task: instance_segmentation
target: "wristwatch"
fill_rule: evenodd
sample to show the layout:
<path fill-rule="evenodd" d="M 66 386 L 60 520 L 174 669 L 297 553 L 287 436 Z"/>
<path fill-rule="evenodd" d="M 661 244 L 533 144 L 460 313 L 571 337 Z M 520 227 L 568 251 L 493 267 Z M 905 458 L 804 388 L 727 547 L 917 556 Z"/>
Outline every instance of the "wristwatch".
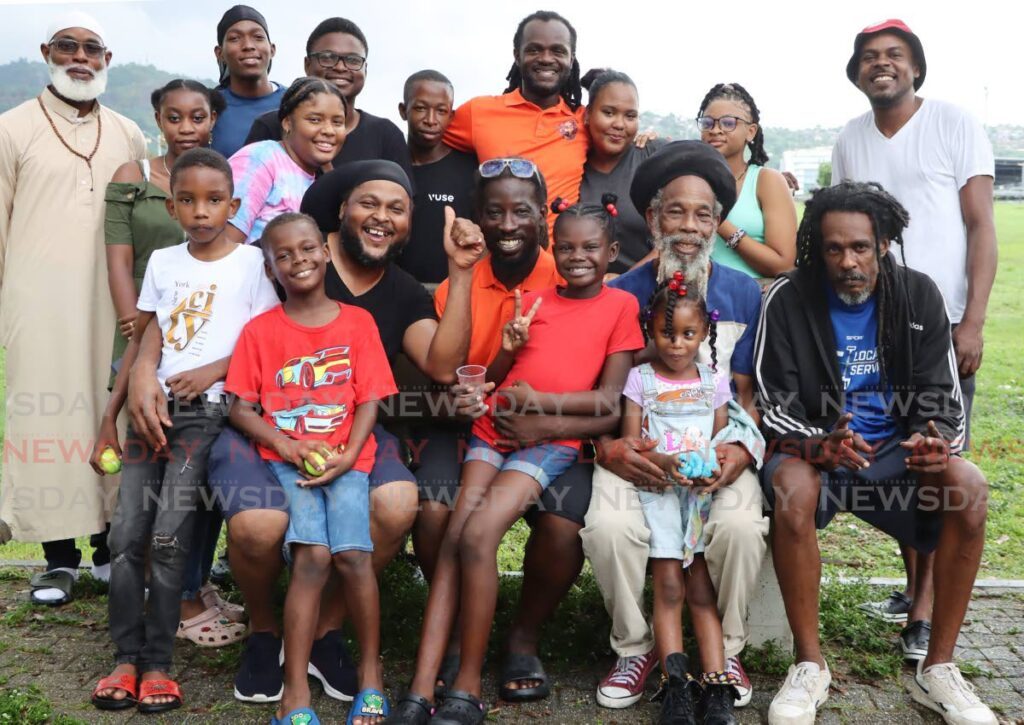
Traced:
<path fill-rule="evenodd" d="M 747 235 L 746 231 L 741 228 L 737 228 L 737 230 L 727 239 L 725 241 L 726 246 L 730 249 L 735 250 L 742 238 Z"/>

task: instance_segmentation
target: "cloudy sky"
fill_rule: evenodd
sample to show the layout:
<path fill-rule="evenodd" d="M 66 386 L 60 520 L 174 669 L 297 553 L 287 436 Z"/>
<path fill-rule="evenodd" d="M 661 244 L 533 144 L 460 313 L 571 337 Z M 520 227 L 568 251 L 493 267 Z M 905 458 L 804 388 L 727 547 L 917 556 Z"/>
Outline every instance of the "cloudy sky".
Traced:
<path fill-rule="evenodd" d="M 984 122 L 1024 124 L 1024 95 L 1020 73 L 1024 68 L 1024 2 L 987 0 L 959 3 L 910 0 L 867 0 L 845 3 L 798 1 L 654 2 L 638 3 L 568 0 L 496 3 L 479 0 L 372 0 L 368 2 L 311 3 L 294 0 L 249 0 L 266 15 L 277 51 L 271 78 L 285 85 L 301 73 L 305 39 L 318 22 L 335 11 L 361 25 L 370 43 L 367 85 L 358 106 L 395 119 L 403 81 L 411 72 L 432 66 L 455 81 L 457 103 L 473 95 L 502 93 L 512 56 L 512 36 L 519 19 L 540 6 L 563 13 L 579 31 L 578 55 L 584 70 L 598 65 L 627 71 L 638 83 L 642 110 L 693 116 L 705 91 L 717 82 L 737 81 L 751 90 L 766 125 L 796 128 L 839 125 L 868 108 L 862 95 L 845 78 L 844 70 L 857 29 L 889 17 L 902 17 L 922 39 L 929 67 L 922 95 L 952 101 L 968 108 Z M 116 62 L 146 62 L 185 76 L 213 78 L 216 72 L 213 54 L 216 22 L 232 0 L 173 0 L 86 2 L 0 2 L 0 63 L 20 58 L 39 59 L 39 46 L 52 15 L 76 5 L 94 14 L 105 27 Z"/>

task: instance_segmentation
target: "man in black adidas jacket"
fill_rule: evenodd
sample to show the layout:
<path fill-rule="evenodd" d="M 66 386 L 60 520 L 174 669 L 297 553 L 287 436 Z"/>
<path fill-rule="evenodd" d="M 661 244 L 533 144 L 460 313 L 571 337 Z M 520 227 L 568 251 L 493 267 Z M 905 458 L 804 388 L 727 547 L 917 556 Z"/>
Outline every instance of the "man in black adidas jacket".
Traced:
<path fill-rule="evenodd" d="M 755 374 L 770 453 L 762 470 L 762 488 L 774 512 L 773 557 L 796 647 L 796 662 L 768 711 L 770 724 L 811 722 L 828 693 L 830 673 L 821 653 L 818 629 L 818 604 L 821 561 L 816 534 L 840 511 L 848 511 L 913 548 L 926 553 L 936 549 L 934 622 L 927 622 L 931 601 L 914 601 L 909 620 L 932 637 L 910 688 L 915 700 L 943 714 L 947 722 L 996 723 L 994 716 L 964 681 L 953 660 L 954 645 L 967 608 L 982 553 L 988 485 L 979 469 L 959 456 L 964 437 L 964 417 L 949 324 L 940 291 L 930 277 L 898 264 L 893 253 L 909 220 L 905 209 L 877 184 L 846 182 L 817 191 L 807 206 L 798 235 L 797 269 L 777 279 L 765 296 L 755 346 Z"/>

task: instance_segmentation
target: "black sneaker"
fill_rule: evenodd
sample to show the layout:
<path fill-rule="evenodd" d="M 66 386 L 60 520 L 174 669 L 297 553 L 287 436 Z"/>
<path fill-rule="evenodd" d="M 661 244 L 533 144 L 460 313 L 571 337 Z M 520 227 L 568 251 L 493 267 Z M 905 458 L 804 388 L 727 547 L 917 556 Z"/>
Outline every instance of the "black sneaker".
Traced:
<path fill-rule="evenodd" d="M 215 561 L 212 566 L 208 577 L 209 581 L 219 586 L 224 586 L 231 580 L 232 576 L 230 566 L 226 549 Z"/>
<path fill-rule="evenodd" d="M 899 641 L 905 660 L 918 663 L 926 657 L 930 640 L 931 622 L 926 620 L 917 620 L 907 625 L 899 634 Z"/>
<path fill-rule="evenodd" d="M 698 710 L 703 725 L 735 725 L 736 721 L 733 713 L 737 692 L 733 685 L 705 683 L 698 705 Z"/>
<path fill-rule="evenodd" d="M 857 605 L 859 609 L 865 612 L 868 616 L 888 622 L 903 623 L 907 621 L 908 613 L 912 605 L 912 600 L 899 591 L 893 591 L 885 600 L 874 602 L 867 602 Z"/>
<path fill-rule="evenodd" d="M 245 702 L 262 703 L 276 702 L 281 699 L 283 692 L 283 673 L 281 664 L 283 655 L 281 639 L 268 632 L 257 632 L 250 635 L 247 639 L 240 666 L 234 682 L 234 695 L 237 700 Z"/>
<path fill-rule="evenodd" d="M 350 702 L 359 690 L 356 670 L 351 657 L 347 650 L 341 630 L 333 630 L 313 642 L 308 669 L 308 673 L 320 681 L 323 687 L 324 693 L 333 698 L 345 702 Z"/>
<path fill-rule="evenodd" d="M 691 678 L 688 672 L 688 660 L 685 654 L 675 652 L 666 658 L 665 671 L 659 695 L 663 698 L 659 721 L 660 725 L 696 725 L 695 706 L 694 708 L 695 697 L 700 688 L 696 681 Z"/>

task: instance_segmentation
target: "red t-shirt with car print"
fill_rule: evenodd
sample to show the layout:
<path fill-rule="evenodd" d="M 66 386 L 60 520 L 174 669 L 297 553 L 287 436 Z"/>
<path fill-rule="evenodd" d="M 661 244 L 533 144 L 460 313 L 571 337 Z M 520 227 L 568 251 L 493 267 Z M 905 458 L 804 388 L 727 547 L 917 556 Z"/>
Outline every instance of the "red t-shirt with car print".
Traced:
<path fill-rule="evenodd" d="M 338 302 L 339 315 L 325 326 L 313 328 L 300 325 L 285 314 L 282 306 L 278 306 L 252 319 L 243 329 L 232 356 L 225 384 L 226 391 L 262 407 L 264 420 L 291 438 L 306 440 L 322 440 L 335 449 L 348 442 L 355 406 L 394 395 L 397 390 L 374 320 L 368 311 Z M 352 469 L 368 473 L 373 465 L 376 443 L 371 434 Z M 282 460 L 274 451 L 261 445 L 258 452 L 266 460 Z"/>

